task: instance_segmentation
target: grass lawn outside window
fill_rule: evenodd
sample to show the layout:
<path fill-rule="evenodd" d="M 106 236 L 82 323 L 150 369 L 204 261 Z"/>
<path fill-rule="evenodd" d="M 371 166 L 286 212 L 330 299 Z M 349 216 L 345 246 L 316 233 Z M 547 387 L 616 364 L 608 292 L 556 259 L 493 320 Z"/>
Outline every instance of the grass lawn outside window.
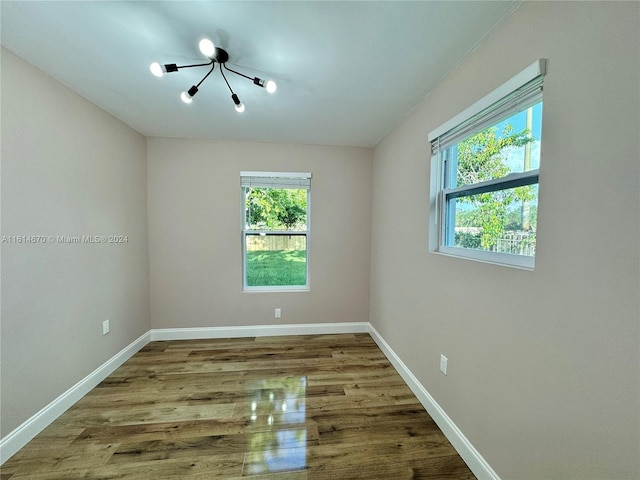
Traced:
<path fill-rule="evenodd" d="M 277 250 L 275 251 L 259 251 L 247 252 L 246 256 L 247 268 L 247 286 L 293 286 L 306 285 L 307 268 L 306 267 L 306 250 Z"/>

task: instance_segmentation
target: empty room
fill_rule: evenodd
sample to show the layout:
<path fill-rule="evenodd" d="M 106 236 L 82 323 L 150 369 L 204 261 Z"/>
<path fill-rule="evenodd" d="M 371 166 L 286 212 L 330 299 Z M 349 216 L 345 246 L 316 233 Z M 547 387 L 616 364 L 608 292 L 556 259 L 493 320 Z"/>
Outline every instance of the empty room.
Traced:
<path fill-rule="evenodd" d="M 640 480 L 640 2 L 488 1 L 0 1 L 0 7 L 0 214 L 0 480 L 103 479 L 345 480 L 360 479 Z"/>

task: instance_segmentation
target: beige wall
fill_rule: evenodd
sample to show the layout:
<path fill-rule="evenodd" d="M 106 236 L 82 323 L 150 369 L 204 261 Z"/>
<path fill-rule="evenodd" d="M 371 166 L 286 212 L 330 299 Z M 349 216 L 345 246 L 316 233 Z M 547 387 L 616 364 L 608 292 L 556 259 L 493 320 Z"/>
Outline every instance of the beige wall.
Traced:
<path fill-rule="evenodd" d="M 329 322 L 368 322 L 372 149 L 338 147 L 246 143 L 150 138 L 147 147 L 148 171 L 149 245 L 152 326 L 156 328 L 229 326 Z M 241 214 L 240 171 L 312 171 L 309 278 L 310 292 L 272 293 L 242 292 Z M 274 308 L 282 308 L 282 319 L 274 319 Z"/>
<path fill-rule="evenodd" d="M 622 479 L 639 477 L 640 426 L 639 381 L 639 142 L 639 2 L 608 3 L 525 2 L 400 125 L 377 146 L 374 153 L 371 298 L 371 322 L 503 479 Z M 543 150 L 540 178 L 538 253 L 534 273 L 427 253 L 429 152 L 425 135 L 540 57 L 549 59 L 544 91 Z M 440 353 L 449 357 L 448 377 L 438 371 Z M 398 249 L 398 232 L 409 233 Z"/>
<path fill-rule="evenodd" d="M 128 244 L 2 244 L 1 371 L 1 432 L 4 436 L 149 329 L 145 148 L 144 137 L 6 50 L 2 49 L 1 88 L 2 236 L 42 235 L 47 236 L 104 235 L 128 235 Z M 102 320 L 110 319 L 111 333 L 102 337 Z"/>

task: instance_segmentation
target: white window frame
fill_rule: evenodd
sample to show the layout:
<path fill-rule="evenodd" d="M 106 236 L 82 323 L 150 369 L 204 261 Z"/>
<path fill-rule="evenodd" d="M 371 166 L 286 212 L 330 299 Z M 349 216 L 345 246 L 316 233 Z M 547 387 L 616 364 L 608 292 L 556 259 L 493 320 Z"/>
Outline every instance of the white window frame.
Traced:
<path fill-rule="evenodd" d="M 501 113 L 508 115 L 515 113 L 520 105 L 512 100 L 520 89 L 528 89 L 532 84 L 539 87 L 539 93 L 526 98 L 530 102 L 537 94 L 542 101 L 542 81 L 546 72 L 546 59 L 539 59 L 508 81 L 445 123 L 428 134 L 428 140 L 432 146 L 430 192 L 429 251 L 433 253 L 522 269 L 533 270 L 535 265 L 535 257 L 449 246 L 445 244 L 447 220 L 447 199 L 478 193 L 503 190 L 509 188 L 538 183 L 539 175 L 538 169 L 520 173 L 514 173 L 502 178 L 455 188 L 445 188 L 445 172 L 443 166 L 444 161 L 443 154 L 448 147 L 469 136 L 499 122 Z"/>
<path fill-rule="evenodd" d="M 241 218 L 242 234 L 241 238 L 242 248 L 242 272 L 243 292 L 283 292 L 310 291 L 309 264 L 311 221 L 311 186 L 310 186 L 312 174 L 308 172 L 280 172 L 258 171 L 240 171 L 241 181 Z M 306 285 L 278 286 L 251 286 L 247 285 L 246 239 L 247 235 L 306 235 Z M 248 229 L 246 225 L 244 189 L 248 186 L 248 181 L 253 186 L 264 188 L 307 188 L 306 230 L 301 231 L 279 230 L 262 230 Z"/>

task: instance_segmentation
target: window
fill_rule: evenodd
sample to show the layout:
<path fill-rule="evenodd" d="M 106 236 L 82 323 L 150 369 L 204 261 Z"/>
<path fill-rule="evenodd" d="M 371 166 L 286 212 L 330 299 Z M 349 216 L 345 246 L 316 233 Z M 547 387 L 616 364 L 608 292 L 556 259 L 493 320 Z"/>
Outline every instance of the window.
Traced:
<path fill-rule="evenodd" d="M 430 250 L 439 253 L 512 266 L 533 269 L 535 260 L 539 172 L 541 154 L 542 88 L 546 62 L 539 60 L 512 79 L 462 113 L 429 134 L 432 150 L 432 164 L 430 232 Z"/>
<path fill-rule="evenodd" d="M 244 290 L 308 290 L 308 253 L 309 225 L 310 173 L 262 172 L 241 172 L 241 182 L 243 206 L 243 268 Z"/>

